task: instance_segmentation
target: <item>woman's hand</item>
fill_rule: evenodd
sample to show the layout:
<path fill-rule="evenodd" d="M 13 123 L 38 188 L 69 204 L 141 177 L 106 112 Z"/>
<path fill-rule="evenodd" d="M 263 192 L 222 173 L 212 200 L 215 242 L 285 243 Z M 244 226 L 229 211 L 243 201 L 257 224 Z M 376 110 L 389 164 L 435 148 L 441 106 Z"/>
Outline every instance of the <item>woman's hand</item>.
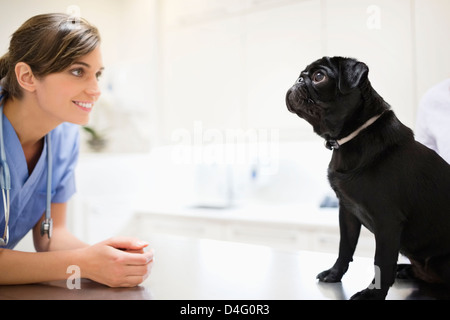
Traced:
<path fill-rule="evenodd" d="M 132 287 L 141 283 L 149 276 L 153 263 L 154 254 L 152 249 L 144 253 L 144 249 L 149 244 L 133 238 L 119 238 L 112 238 L 89 247 L 81 249 L 82 251 L 81 265 L 79 266 L 81 270 L 81 276 L 106 285 L 112 287 Z"/>

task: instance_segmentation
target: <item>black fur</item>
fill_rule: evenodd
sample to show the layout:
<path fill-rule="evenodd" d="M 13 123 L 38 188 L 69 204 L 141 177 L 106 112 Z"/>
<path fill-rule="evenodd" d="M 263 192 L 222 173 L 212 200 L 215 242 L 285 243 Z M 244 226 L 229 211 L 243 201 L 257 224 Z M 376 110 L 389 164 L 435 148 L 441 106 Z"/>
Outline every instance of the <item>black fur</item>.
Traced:
<path fill-rule="evenodd" d="M 437 154 L 415 140 L 412 130 L 401 123 L 387 104 L 372 87 L 368 79 L 368 66 L 354 59 L 338 57 L 324 57 L 311 64 L 302 72 L 298 81 L 287 93 L 286 102 L 289 110 L 308 121 L 313 127 L 315 132 L 326 140 L 339 140 L 349 135 L 374 116 L 382 114 L 374 123 L 362 131 L 354 138 L 333 151 L 328 170 L 329 181 L 339 200 L 340 245 L 338 258 L 333 267 L 318 274 L 318 280 L 326 282 L 338 282 L 346 272 L 355 250 L 362 224 L 374 234 L 376 244 L 375 261 L 376 271 L 374 285 L 354 295 L 351 299 L 384 299 L 395 278 L 399 251 L 411 260 L 411 270 L 406 271 L 402 268 L 402 275 L 408 274 L 424 281 L 450 285 L 450 165 Z M 317 84 L 312 81 L 315 72 L 325 73 L 325 79 Z"/>

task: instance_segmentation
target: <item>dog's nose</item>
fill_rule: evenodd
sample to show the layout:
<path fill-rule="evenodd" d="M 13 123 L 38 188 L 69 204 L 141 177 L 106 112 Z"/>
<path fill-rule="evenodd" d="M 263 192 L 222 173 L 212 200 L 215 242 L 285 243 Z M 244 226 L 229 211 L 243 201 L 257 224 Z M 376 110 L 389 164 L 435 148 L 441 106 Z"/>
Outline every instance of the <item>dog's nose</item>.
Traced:
<path fill-rule="evenodd" d="M 301 76 L 300 76 L 297 81 L 297 83 L 304 83 L 304 78 Z"/>

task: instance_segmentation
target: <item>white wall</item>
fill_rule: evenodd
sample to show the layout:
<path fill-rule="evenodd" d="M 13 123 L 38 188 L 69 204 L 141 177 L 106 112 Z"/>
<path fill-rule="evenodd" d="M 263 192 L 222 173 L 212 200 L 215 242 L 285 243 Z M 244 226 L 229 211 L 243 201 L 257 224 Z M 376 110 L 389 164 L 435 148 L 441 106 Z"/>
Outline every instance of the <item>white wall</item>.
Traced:
<path fill-rule="evenodd" d="M 391 105 L 401 120 L 410 127 L 414 127 L 418 101 L 428 87 L 450 75 L 450 46 L 447 40 L 450 29 L 450 2 L 445 0 L 292 0 L 235 1 L 223 0 L 162 0 L 162 10 L 162 101 L 162 138 L 165 143 L 175 142 L 171 134 L 182 128 L 192 131 L 194 121 L 200 120 L 204 129 L 245 128 L 278 128 L 281 141 L 292 140 L 316 139 L 307 123 L 287 112 L 284 100 L 286 92 L 302 69 L 312 61 L 325 55 L 340 55 L 354 57 L 367 63 L 370 69 L 369 76 L 374 87 Z"/>
<path fill-rule="evenodd" d="M 426 89 L 450 75 L 450 42 L 446 41 L 450 27 L 450 0 L 162 0 L 42 0 L 38 2 L 29 0 L 0 1 L 3 14 L 0 23 L 0 53 L 4 53 L 8 46 L 10 35 L 30 16 L 45 12 L 66 11 L 69 5 L 78 5 L 83 16 L 99 27 L 103 40 L 102 46 L 106 71 L 102 84 L 104 88 L 101 102 L 94 111 L 91 124 L 106 134 L 110 142 L 107 151 L 116 152 L 148 151 L 150 147 L 163 144 L 178 143 L 175 138 L 180 131 L 194 132 L 195 123 L 204 129 L 222 132 L 227 129 L 277 129 L 280 141 L 317 140 L 308 123 L 287 112 L 284 101 L 285 93 L 302 69 L 310 62 L 324 55 L 343 55 L 355 57 L 369 64 L 372 84 L 393 107 L 402 121 L 414 128 L 417 104 Z"/>
<path fill-rule="evenodd" d="M 415 53 L 416 69 L 417 99 L 419 100 L 428 88 L 438 82 L 450 77 L 450 34 L 450 1 L 446 0 L 435 0 L 431 1 L 425 0 L 416 0 L 413 7 L 414 13 L 414 27 L 413 32 L 415 36 Z"/>

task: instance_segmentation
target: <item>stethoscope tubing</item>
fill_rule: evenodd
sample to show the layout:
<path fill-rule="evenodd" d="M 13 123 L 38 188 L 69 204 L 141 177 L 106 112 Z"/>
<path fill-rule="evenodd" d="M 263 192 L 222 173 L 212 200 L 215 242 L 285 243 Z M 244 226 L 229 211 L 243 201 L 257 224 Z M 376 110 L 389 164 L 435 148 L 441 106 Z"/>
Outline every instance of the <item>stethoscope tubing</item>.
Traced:
<path fill-rule="evenodd" d="M 1 165 L 0 170 L 1 172 L 0 183 L 2 191 L 3 206 L 5 219 L 5 226 L 2 238 L 0 238 L 0 246 L 5 246 L 8 244 L 9 236 L 9 228 L 10 206 L 10 197 L 11 181 L 9 168 L 8 164 L 6 160 L 6 154 L 4 145 L 3 132 L 3 103 L 0 107 L 0 115 L 1 113 L 0 122 L 0 163 Z"/>
<path fill-rule="evenodd" d="M 3 103 L 0 106 L 0 170 L 1 175 L 0 178 L 0 183 L 2 191 L 3 206 L 5 219 L 5 227 L 3 235 L 0 239 L 0 247 L 8 245 L 9 239 L 9 229 L 10 207 L 10 199 L 11 179 L 9 167 L 6 158 L 3 133 Z M 51 209 L 51 192 L 52 170 L 52 162 L 51 143 L 50 134 L 46 134 L 47 152 L 47 162 L 48 166 L 47 179 L 47 186 L 45 219 L 42 223 L 41 228 L 41 235 L 47 234 L 50 240 L 52 230 Z"/>
<path fill-rule="evenodd" d="M 4 209 L 5 217 L 5 226 L 2 238 L 0 240 L 0 246 L 5 246 L 8 244 L 9 234 L 9 218 L 10 202 L 9 204 L 10 198 L 10 190 L 6 190 L 2 188 L 3 205 Z"/>

